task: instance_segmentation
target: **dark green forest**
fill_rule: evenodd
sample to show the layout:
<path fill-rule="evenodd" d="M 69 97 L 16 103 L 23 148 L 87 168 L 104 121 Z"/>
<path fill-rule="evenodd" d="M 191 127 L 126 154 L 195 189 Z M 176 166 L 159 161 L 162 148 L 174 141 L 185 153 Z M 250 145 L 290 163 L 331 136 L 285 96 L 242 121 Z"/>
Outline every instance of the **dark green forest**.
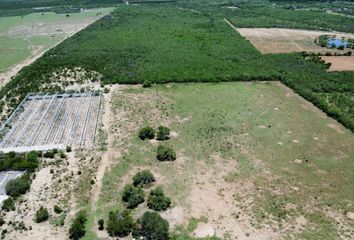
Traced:
<path fill-rule="evenodd" d="M 186 2 L 176 4 L 165 4 L 120 6 L 112 13 L 62 43 L 31 65 L 25 68 L 8 84 L 0 92 L 0 98 L 7 97 L 14 107 L 28 92 L 45 91 L 61 91 L 57 88 L 42 88 L 42 84 L 46 83 L 53 72 L 66 68 L 82 67 L 102 74 L 104 83 L 114 83 L 131 84 L 142 83 L 147 80 L 156 83 L 179 82 L 259 81 L 280 80 L 350 129 L 354 131 L 354 72 L 331 73 L 326 71 L 327 66 L 323 64 L 317 56 L 309 57 L 299 53 L 285 54 L 271 54 L 263 55 L 244 38 L 226 24 L 223 18 L 228 18 L 238 26 L 269 26 L 296 27 L 308 29 L 334 29 L 353 32 L 354 18 L 327 14 L 318 12 L 322 17 L 314 21 L 300 13 L 296 26 L 293 20 L 297 17 L 296 12 L 281 8 L 263 12 L 257 8 L 271 8 L 271 6 L 255 6 L 247 5 L 239 11 L 233 11 L 224 7 L 224 4 Z M 278 13 L 282 11 L 290 11 L 294 14 Z"/>

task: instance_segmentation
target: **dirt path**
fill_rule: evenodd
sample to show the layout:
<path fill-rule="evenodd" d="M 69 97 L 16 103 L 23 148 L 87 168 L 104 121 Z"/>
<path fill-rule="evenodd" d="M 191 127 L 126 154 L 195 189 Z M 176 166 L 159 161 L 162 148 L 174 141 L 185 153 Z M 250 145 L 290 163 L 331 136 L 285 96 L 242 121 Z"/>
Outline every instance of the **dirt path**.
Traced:
<path fill-rule="evenodd" d="M 112 94 L 115 90 L 119 88 L 119 85 L 113 85 L 109 93 L 104 95 L 104 112 L 102 116 L 102 130 L 107 133 L 107 150 L 103 153 L 102 158 L 98 166 L 96 174 L 96 183 L 93 187 L 91 193 L 91 208 L 94 213 L 97 209 L 97 202 L 98 202 L 102 187 L 102 181 L 105 173 L 111 164 L 112 154 L 116 157 L 118 152 L 113 151 L 112 148 L 114 138 L 110 131 L 111 127 L 112 110 L 111 109 Z M 98 237 L 104 238 L 108 236 L 105 235 L 106 231 L 98 231 L 96 227 L 94 227 L 94 231 Z M 96 223 L 98 220 L 95 215 L 94 223 Z"/>
<path fill-rule="evenodd" d="M 11 69 L 0 74 L 0 87 L 1 87 L 8 83 L 11 79 L 13 77 L 17 75 L 23 67 L 27 66 L 31 64 L 38 59 L 43 56 L 46 52 L 55 47 L 61 43 L 68 38 L 72 37 L 75 34 L 80 31 L 84 29 L 96 21 L 105 16 L 107 15 L 103 14 L 98 18 L 93 19 L 93 20 L 77 29 L 70 33 L 61 40 L 48 49 L 40 48 L 40 50 L 36 49 L 33 50 L 30 56 L 20 63 L 10 68 Z M 33 46 L 29 46 L 32 48 L 33 49 Z"/>

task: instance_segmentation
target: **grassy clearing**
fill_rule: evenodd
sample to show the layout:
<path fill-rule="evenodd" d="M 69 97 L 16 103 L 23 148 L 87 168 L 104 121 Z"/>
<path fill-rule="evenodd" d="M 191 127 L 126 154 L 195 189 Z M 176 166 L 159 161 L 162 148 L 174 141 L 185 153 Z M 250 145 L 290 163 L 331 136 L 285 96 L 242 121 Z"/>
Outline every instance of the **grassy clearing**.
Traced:
<path fill-rule="evenodd" d="M 0 64 L 0 72 L 7 70 L 12 66 L 21 62 L 29 57 L 45 50 L 53 46 L 72 32 L 75 32 L 75 23 L 78 27 L 86 22 L 89 22 L 97 18 L 97 13 L 107 14 L 113 8 L 104 8 L 102 9 L 94 9 L 88 10 L 78 13 L 70 13 L 68 18 L 65 14 L 57 14 L 50 12 L 38 13 L 34 13 L 24 16 L 0 17 L 0 58 L 4 60 Z"/>
<path fill-rule="evenodd" d="M 352 133 L 339 125 L 310 104 L 292 93 L 289 89 L 274 83 L 216 83 L 214 84 L 176 84 L 156 86 L 150 89 L 128 89 L 114 97 L 112 103 L 113 112 L 126 114 L 119 120 L 114 117 L 110 120 L 114 126 L 110 132 L 116 140 L 107 150 L 112 151 L 112 166 L 103 179 L 101 194 L 94 213 L 95 218 L 107 218 L 109 210 L 124 208 L 119 193 L 123 187 L 139 169 L 150 169 L 157 177 L 157 184 L 163 187 L 167 195 L 172 197 L 173 209 L 183 213 L 169 212 L 163 213 L 179 236 L 189 236 L 197 224 L 195 218 L 212 225 L 218 236 L 227 239 L 247 235 L 255 237 L 266 234 L 264 227 L 269 225 L 275 231 L 271 237 L 297 236 L 299 238 L 310 239 L 321 231 L 324 239 L 336 238 L 340 235 L 353 236 L 353 223 L 345 217 L 346 212 L 354 211 L 353 178 L 352 173 L 354 152 L 351 147 L 354 142 Z M 141 141 L 137 135 L 139 128 L 146 125 L 156 127 L 161 124 L 169 126 L 174 135 L 167 143 L 177 150 L 177 161 L 169 163 L 158 162 L 155 158 L 157 144 L 150 141 Z M 133 216 L 139 216 L 147 206 L 140 206 L 133 212 Z M 124 129 L 128 135 L 122 137 L 116 129 Z M 297 219 L 305 219 L 305 224 L 300 226 Z M 91 231 L 87 239 L 94 239 L 94 235 Z M 335 221 L 341 221 L 340 226 L 336 225 Z"/>

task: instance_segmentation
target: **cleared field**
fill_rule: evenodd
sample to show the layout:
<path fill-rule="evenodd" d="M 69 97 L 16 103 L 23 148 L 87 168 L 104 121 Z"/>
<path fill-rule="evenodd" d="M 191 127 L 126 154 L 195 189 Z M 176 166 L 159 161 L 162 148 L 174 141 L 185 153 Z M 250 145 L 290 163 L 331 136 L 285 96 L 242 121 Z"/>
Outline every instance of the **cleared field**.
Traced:
<path fill-rule="evenodd" d="M 280 28 L 237 28 L 237 31 L 254 45 L 260 52 L 264 54 L 269 53 L 286 53 L 306 51 L 313 52 L 335 52 L 342 53 L 346 51 L 340 50 L 323 48 L 315 44 L 314 40 L 321 35 L 327 34 L 331 35 L 335 35 L 339 38 L 343 36 L 347 38 L 353 38 L 354 36 L 353 34 L 349 34 L 332 32 L 323 32 L 319 31 L 303 30 Z"/>
<path fill-rule="evenodd" d="M 13 151 L 20 152 L 24 152 L 34 150 L 48 150 L 56 148 L 62 149 L 69 145 L 75 148 L 81 148 L 92 147 L 96 133 L 97 123 L 100 106 L 100 95 L 93 93 L 86 93 L 84 94 L 69 94 L 39 95 L 27 96 L 25 99 L 13 114 L 1 128 L 3 136 L 0 146 L 0 151 L 7 152 Z"/>
<path fill-rule="evenodd" d="M 155 186 L 161 186 L 172 201 L 172 208 L 161 215 L 169 221 L 174 234 L 180 236 L 172 239 L 190 239 L 190 237 L 202 237 L 211 232 L 221 239 L 354 239 L 354 220 L 349 217 L 354 211 L 353 179 L 354 161 L 354 139 L 352 133 L 285 86 L 275 82 L 261 83 L 248 83 L 178 84 L 161 85 L 148 89 L 129 87 L 123 90 L 113 90 L 105 100 L 113 104 L 106 106 L 103 123 L 107 134 L 106 153 L 99 152 L 95 155 L 102 157 L 95 179 L 97 183 L 88 197 L 79 198 L 79 203 L 92 209 L 88 224 L 89 230 L 84 239 L 108 239 L 106 231 L 98 231 L 96 224 L 98 219 L 103 218 L 106 222 L 109 210 L 125 208 L 121 199 L 121 192 L 125 184 L 130 183 L 132 176 L 139 170 L 150 169 L 156 178 Z M 138 137 L 138 129 L 148 125 L 155 128 L 161 125 L 168 126 L 171 130 L 171 139 L 164 143 L 173 147 L 177 153 L 177 160 L 173 162 L 160 162 L 156 160 L 156 148 L 160 143 L 155 140 L 141 141 Z M 135 217 L 140 216 L 147 208 L 145 202 L 132 212 Z"/>
<path fill-rule="evenodd" d="M 0 62 L 0 85 L 9 80 L 11 76 L 13 76 L 24 66 L 29 64 L 39 57 L 44 52 L 78 31 L 82 29 L 94 21 L 110 12 L 114 8 L 102 8 L 100 9 L 95 9 L 85 10 L 79 13 L 61 14 L 56 14 L 51 12 L 35 13 L 23 16 L 4 17 L 0 17 L 0 58 L 2 59 Z"/>
<path fill-rule="evenodd" d="M 331 63 L 330 71 L 354 71 L 354 57 L 352 56 L 325 56 L 321 58 L 327 63 Z"/>

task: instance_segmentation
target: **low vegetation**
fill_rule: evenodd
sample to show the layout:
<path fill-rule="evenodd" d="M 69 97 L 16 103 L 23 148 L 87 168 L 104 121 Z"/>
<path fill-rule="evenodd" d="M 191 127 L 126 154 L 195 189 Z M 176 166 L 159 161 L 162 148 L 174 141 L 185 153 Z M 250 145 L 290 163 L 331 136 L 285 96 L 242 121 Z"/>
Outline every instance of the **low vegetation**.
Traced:
<path fill-rule="evenodd" d="M 140 204 L 144 202 L 144 192 L 140 187 L 136 187 L 133 185 L 132 185 L 129 184 L 125 186 L 122 195 L 122 201 L 123 201 L 127 203 L 127 208 L 131 209 L 135 208 Z"/>
<path fill-rule="evenodd" d="M 169 208 L 171 204 L 171 202 L 170 198 L 165 196 L 163 189 L 161 187 L 157 187 L 157 188 L 151 191 L 147 201 L 147 206 L 151 209 L 157 211 L 163 211 Z"/>
<path fill-rule="evenodd" d="M 160 161 L 172 161 L 176 160 L 176 154 L 174 150 L 170 147 L 162 145 L 159 145 L 157 149 L 157 153 L 156 158 Z"/>
<path fill-rule="evenodd" d="M 144 171 L 140 171 L 133 176 L 133 185 L 136 187 L 141 187 L 145 185 L 148 185 L 154 182 L 155 182 L 155 178 L 152 173 L 148 170 L 142 170 Z"/>
<path fill-rule="evenodd" d="M 5 187 L 5 191 L 7 195 L 11 196 L 12 198 L 16 198 L 24 194 L 30 189 L 31 181 L 31 180 L 28 174 L 24 174 L 24 175 L 15 179 L 8 181 Z"/>
<path fill-rule="evenodd" d="M 86 221 L 87 223 L 87 215 L 85 211 L 84 210 L 80 210 L 76 215 L 69 229 L 69 238 L 75 240 L 77 240 L 83 237 L 86 233 L 85 226 Z"/>
<path fill-rule="evenodd" d="M 48 210 L 42 206 L 36 211 L 35 221 L 36 223 L 40 223 L 45 221 L 48 220 L 49 216 Z"/>

